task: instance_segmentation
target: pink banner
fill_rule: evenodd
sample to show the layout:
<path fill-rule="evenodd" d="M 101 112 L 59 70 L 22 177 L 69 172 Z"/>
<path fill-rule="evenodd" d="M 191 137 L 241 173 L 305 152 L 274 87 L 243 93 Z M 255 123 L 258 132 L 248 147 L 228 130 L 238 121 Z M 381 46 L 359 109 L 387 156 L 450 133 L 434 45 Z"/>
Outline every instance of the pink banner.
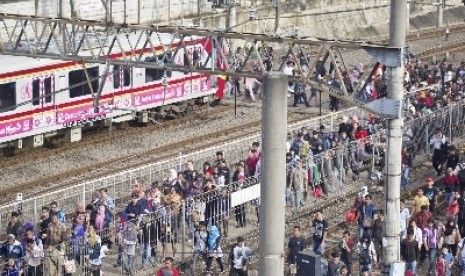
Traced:
<path fill-rule="evenodd" d="M 9 122 L 4 123 L 0 123 L 0 138 L 17 135 L 19 134 L 28 132 L 32 130 L 32 121 L 33 121 L 32 117 L 28 117 L 26 118 L 13 120 Z"/>

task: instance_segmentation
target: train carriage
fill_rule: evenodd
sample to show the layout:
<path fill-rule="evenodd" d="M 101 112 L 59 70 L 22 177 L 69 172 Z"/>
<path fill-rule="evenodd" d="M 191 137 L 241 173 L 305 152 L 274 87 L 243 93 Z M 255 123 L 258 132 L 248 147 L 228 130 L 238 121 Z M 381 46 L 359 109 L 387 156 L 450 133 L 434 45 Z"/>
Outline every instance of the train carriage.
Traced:
<path fill-rule="evenodd" d="M 162 106 L 165 111 L 168 106 L 175 107 L 179 104 L 205 98 L 215 93 L 216 89 L 212 87 L 212 78 L 205 74 L 168 71 L 119 65 L 97 64 L 84 64 L 75 62 L 0 55 L 0 146 L 15 141 L 17 146 L 21 147 L 23 141 L 31 141 L 32 146 L 41 146 L 44 135 L 55 135 L 71 129 L 77 130 L 80 138 L 80 131 L 83 126 L 90 125 L 95 121 L 108 120 L 115 122 L 134 119 L 137 114 L 146 122 L 148 116 L 145 111 L 159 112 Z M 133 54 L 141 55 L 145 62 L 161 63 L 166 62 L 182 65 L 188 60 L 183 47 L 176 48 L 178 41 L 172 37 L 159 38 L 160 43 L 151 50 L 128 52 L 118 52 L 114 49 L 110 58 L 122 60 Z M 185 42 L 190 59 L 199 62 L 208 62 L 209 39 L 204 38 L 195 38 Z M 138 39 L 128 34 L 122 41 L 129 43 Z M 94 105 L 94 97 L 101 90 L 98 105 Z"/>

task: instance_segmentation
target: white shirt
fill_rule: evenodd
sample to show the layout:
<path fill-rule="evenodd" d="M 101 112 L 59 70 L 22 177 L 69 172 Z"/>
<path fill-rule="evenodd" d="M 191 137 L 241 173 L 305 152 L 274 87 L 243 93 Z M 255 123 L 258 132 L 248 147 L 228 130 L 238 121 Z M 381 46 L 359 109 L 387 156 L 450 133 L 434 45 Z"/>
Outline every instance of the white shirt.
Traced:
<path fill-rule="evenodd" d="M 283 74 L 290 76 L 294 75 L 293 74 L 293 70 L 295 69 L 291 66 L 286 65 L 283 69 Z"/>
<path fill-rule="evenodd" d="M 408 221 L 410 216 L 410 213 L 407 207 L 405 207 L 401 209 L 400 214 L 400 232 L 403 236 L 404 234 L 405 229 L 406 231 Z"/>
<path fill-rule="evenodd" d="M 26 250 L 26 252 L 27 264 L 30 266 L 35 266 L 33 267 L 40 265 L 42 260 L 44 256 L 44 254 L 43 250 L 36 245 L 35 245 L 33 250 L 32 251 Z"/>
<path fill-rule="evenodd" d="M 446 141 L 446 139 L 445 135 L 442 135 L 442 138 L 440 138 L 435 135 L 431 138 L 430 143 L 430 145 L 433 145 L 434 149 L 441 149 L 442 143 L 443 145 Z"/>

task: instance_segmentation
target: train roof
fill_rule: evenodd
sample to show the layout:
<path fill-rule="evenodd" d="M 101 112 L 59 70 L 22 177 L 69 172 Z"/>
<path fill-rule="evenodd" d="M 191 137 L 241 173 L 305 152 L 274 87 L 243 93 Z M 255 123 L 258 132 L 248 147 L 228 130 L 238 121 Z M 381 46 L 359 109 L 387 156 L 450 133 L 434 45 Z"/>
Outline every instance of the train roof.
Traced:
<path fill-rule="evenodd" d="M 0 55 L 0 74 L 10 73 L 13 72 L 30 69 L 34 68 L 38 68 L 44 66 L 62 63 L 65 61 L 43 58 L 35 58 L 22 56 Z"/>
<path fill-rule="evenodd" d="M 63 63 L 67 61 L 62 60 L 21 56 L 0 55 L 0 74 L 11 73 L 29 69 L 38 68 L 45 66 Z M 126 55 L 130 55 L 131 46 L 139 49 L 142 48 L 145 41 L 145 36 L 140 37 L 138 34 L 132 33 L 122 34 L 118 36 L 118 43 L 117 41 L 112 49 L 111 55 L 116 55 L 120 54 L 122 49 L 126 51 Z M 173 46 L 179 42 L 179 38 L 174 34 L 163 33 L 157 34 L 153 33 L 151 37 L 152 46 L 157 47 L 163 46 L 165 48 Z M 93 35 L 95 44 L 99 40 L 101 45 L 105 45 L 106 50 L 111 41 L 99 35 Z M 91 51 L 85 41 L 82 50 L 80 50 L 79 55 L 91 55 Z M 184 39 L 187 42 L 193 40 L 200 39 L 203 37 L 195 36 L 191 36 Z M 54 50 L 57 46 L 50 44 L 50 52 L 57 54 L 59 54 L 58 50 Z M 28 45 L 28 41 L 21 41 L 21 45 L 26 52 Z M 94 53 L 98 51 L 95 47 Z M 149 47 L 150 43 L 146 46 Z"/>

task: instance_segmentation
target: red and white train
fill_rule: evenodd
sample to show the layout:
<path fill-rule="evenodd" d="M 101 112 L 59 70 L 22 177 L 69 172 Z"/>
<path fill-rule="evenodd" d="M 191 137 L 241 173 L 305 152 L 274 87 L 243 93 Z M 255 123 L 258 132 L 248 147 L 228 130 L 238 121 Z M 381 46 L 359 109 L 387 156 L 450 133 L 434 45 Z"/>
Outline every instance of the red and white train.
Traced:
<path fill-rule="evenodd" d="M 216 92 L 209 75 L 196 73 L 166 72 L 152 69 L 100 64 L 85 64 L 87 75 L 80 62 L 60 61 L 49 59 L 38 59 L 23 57 L 0 55 L 0 145 L 15 143 L 20 148 L 25 140 L 28 145 L 41 146 L 44 136 L 67 133 L 71 142 L 80 140 L 82 126 L 91 124 L 91 122 L 110 119 L 114 122 L 134 119 L 134 114 L 149 110 L 155 110 L 161 106 L 174 105 L 208 97 Z M 206 61 L 209 39 L 200 38 L 186 42 L 186 49 L 192 57 L 195 50 L 198 54 L 197 59 Z M 169 55 L 170 62 L 182 65 L 186 60 L 183 47 Z M 101 85 L 103 85 L 99 103 L 100 109 L 95 114 L 92 92 L 96 93 Z M 163 52 L 169 50 L 169 46 L 160 44 L 154 48 L 159 59 L 166 58 Z M 143 52 L 144 57 L 154 60 L 152 51 Z M 123 55 L 121 52 L 110 55 L 114 59 L 122 59 Z M 91 80 L 92 90 L 89 84 L 76 85 Z M 175 46 L 176 42 L 168 45 Z"/>

